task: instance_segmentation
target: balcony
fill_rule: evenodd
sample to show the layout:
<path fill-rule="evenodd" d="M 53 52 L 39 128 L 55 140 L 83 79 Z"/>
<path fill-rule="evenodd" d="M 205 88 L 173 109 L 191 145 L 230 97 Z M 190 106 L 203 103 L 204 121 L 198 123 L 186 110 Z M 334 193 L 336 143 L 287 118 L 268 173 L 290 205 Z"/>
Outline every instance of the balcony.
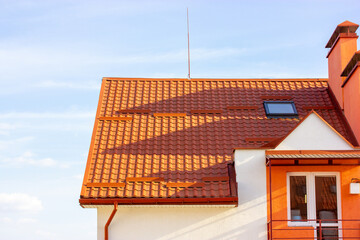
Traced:
<path fill-rule="evenodd" d="M 311 220 L 272 220 L 267 223 L 268 236 L 268 240 L 289 240 L 294 239 L 299 240 L 303 239 L 322 240 L 335 240 L 360 239 L 360 219 L 313 219 Z"/>

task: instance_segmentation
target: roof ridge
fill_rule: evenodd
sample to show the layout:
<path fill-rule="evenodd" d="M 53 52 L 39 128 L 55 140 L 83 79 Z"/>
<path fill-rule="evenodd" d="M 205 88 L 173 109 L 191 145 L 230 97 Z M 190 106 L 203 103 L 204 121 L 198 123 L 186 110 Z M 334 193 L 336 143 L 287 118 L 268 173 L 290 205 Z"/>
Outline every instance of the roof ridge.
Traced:
<path fill-rule="evenodd" d="M 140 80 L 161 81 L 211 81 L 328 81 L 328 78 L 189 78 L 191 79 L 185 78 L 145 78 L 125 77 L 105 77 L 101 80 L 135 80 Z"/>

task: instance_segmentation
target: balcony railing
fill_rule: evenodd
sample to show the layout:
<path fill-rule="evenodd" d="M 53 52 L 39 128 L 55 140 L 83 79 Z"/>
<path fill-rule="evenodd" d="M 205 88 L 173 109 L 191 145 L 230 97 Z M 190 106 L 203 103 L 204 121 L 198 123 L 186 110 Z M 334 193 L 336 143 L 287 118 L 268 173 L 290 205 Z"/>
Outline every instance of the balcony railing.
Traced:
<path fill-rule="evenodd" d="M 339 240 L 356 239 L 360 240 L 360 219 L 313 219 L 309 220 L 272 220 L 267 223 L 268 236 L 268 240 L 289 240 L 293 239 L 300 240 L 304 239 L 321 240 Z"/>

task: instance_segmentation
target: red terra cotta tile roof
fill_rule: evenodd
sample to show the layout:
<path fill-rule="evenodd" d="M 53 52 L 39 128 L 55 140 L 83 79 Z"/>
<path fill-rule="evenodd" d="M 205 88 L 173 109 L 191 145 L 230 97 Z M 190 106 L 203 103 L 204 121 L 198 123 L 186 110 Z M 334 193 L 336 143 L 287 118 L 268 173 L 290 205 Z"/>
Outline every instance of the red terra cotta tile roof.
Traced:
<path fill-rule="evenodd" d="M 104 78 L 102 83 L 92 139 L 81 192 L 80 205 L 95 204 L 110 204 L 114 201 L 125 204 L 199 203 L 208 204 L 233 203 L 237 202 L 236 182 L 233 164 L 233 148 L 258 148 L 283 137 L 297 125 L 299 121 L 313 109 L 346 139 L 356 146 L 356 141 L 329 89 L 327 79 L 154 79 Z M 299 118 L 267 118 L 263 105 L 264 100 L 289 100 L 294 101 Z"/>

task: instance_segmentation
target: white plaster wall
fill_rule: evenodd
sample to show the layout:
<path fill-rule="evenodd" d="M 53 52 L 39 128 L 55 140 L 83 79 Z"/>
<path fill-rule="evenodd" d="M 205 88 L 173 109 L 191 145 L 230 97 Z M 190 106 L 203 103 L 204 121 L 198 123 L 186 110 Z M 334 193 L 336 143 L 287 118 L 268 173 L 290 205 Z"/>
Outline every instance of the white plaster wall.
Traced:
<path fill-rule="evenodd" d="M 143 239 L 150 240 L 154 239 L 163 240 L 181 240 L 202 239 L 215 240 L 219 239 L 228 240 L 234 239 L 253 240 L 264 240 L 267 238 L 266 227 L 267 212 L 266 205 L 266 179 L 265 156 L 264 150 L 237 150 L 235 153 L 235 162 L 238 186 L 239 206 L 231 208 L 177 207 L 145 207 L 139 208 L 127 207 L 120 207 L 117 212 L 109 228 L 109 240 L 123 240 Z M 103 240 L 104 236 L 104 226 L 110 215 L 113 208 L 111 207 L 98 208 L 98 240 Z"/>
<path fill-rule="evenodd" d="M 312 113 L 287 137 L 277 146 L 276 150 L 352 150 L 353 148 L 337 133 L 331 128 L 321 119 L 314 113 Z"/>

